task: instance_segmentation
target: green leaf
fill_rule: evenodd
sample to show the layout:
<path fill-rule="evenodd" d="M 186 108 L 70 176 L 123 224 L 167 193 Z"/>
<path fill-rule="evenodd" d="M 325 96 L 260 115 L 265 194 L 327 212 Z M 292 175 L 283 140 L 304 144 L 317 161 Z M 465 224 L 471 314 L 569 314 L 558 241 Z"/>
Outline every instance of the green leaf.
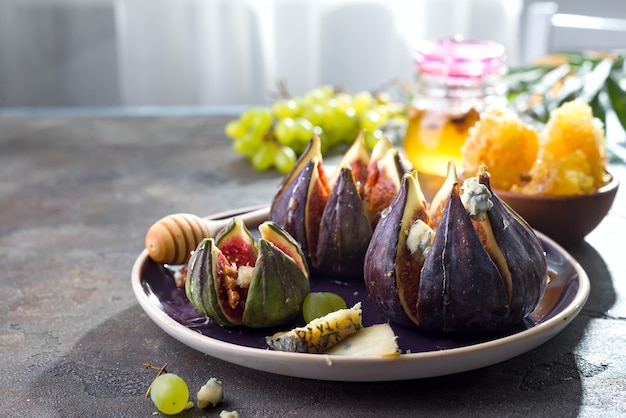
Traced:
<path fill-rule="evenodd" d="M 609 99 L 612 107 L 620 123 L 625 130 L 626 128 L 626 91 L 621 86 L 619 80 L 612 76 L 609 76 L 606 81 L 606 86 Z"/>
<path fill-rule="evenodd" d="M 601 120 L 604 128 L 606 132 L 606 116 L 607 110 L 600 94 L 598 94 L 589 102 L 590 108 L 591 106 L 593 116 Z"/>
<path fill-rule="evenodd" d="M 550 68 L 544 67 L 532 67 L 530 68 L 525 68 L 521 70 L 511 70 L 506 78 L 507 85 L 510 87 L 527 84 L 540 81 L 544 74 L 550 70 Z"/>
<path fill-rule="evenodd" d="M 568 75 L 570 71 L 570 67 L 568 64 L 564 64 L 550 71 L 533 87 L 532 92 L 538 94 L 544 95 L 558 82 Z"/>
<path fill-rule="evenodd" d="M 590 104 L 603 88 L 611 72 L 613 61 L 612 59 L 606 58 L 596 65 L 594 69 L 584 77 L 584 85 L 583 90 L 580 96 L 583 100 Z"/>
<path fill-rule="evenodd" d="M 533 106 L 529 110 L 533 118 L 541 122 L 546 123 L 548 120 L 550 115 L 550 111 L 545 100 L 541 101 Z"/>
<path fill-rule="evenodd" d="M 549 54 L 553 56 L 564 57 L 570 65 L 575 66 L 583 65 L 584 63 L 588 62 L 593 59 L 585 52 L 567 51 L 560 51 Z"/>
<path fill-rule="evenodd" d="M 565 102 L 572 100 L 580 95 L 584 87 L 584 83 L 583 81 L 586 75 L 591 71 L 593 66 L 591 63 L 587 62 L 586 64 L 580 66 L 576 71 L 573 76 L 566 77 L 563 81 L 563 85 L 558 91 L 554 99 L 554 103 L 549 106 L 553 109 L 560 106 Z"/>
<path fill-rule="evenodd" d="M 612 108 L 615 112 L 622 126 L 626 130 L 626 87 L 621 87 L 619 80 L 626 75 L 626 49 L 606 54 L 594 52 L 574 52 L 564 51 L 550 54 L 568 62 L 559 66 L 543 64 L 510 69 L 507 80 L 509 102 L 524 118 L 546 123 L 551 111 L 566 102 L 578 97 L 591 105 L 594 116 L 605 121 L 607 112 Z M 540 97 L 541 101 L 534 101 Z M 626 78 L 621 79 L 626 83 Z"/>

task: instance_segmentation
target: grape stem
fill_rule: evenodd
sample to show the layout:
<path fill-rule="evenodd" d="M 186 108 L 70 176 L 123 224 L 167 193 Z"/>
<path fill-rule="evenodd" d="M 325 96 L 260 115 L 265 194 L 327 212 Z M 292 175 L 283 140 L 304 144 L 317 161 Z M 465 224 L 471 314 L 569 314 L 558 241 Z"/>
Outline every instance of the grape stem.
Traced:
<path fill-rule="evenodd" d="M 154 366 L 153 364 L 149 363 L 144 363 L 144 366 L 149 369 L 158 370 L 158 372 L 151 383 L 146 393 L 145 398 L 148 399 L 150 395 L 152 384 L 156 378 L 167 372 L 167 368 L 168 364 L 167 361 L 162 367 Z"/>

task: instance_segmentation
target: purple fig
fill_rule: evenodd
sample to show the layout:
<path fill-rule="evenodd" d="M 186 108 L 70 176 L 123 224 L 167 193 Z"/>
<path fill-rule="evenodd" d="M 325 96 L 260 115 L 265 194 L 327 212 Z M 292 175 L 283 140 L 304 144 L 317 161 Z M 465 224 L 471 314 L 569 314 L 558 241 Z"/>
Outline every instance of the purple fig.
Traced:
<path fill-rule="evenodd" d="M 320 272 L 335 276 L 360 276 L 362 270 L 365 254 L 372 235 L 372 229 L 368 218 L 361 201 L 351 169 L 347 167 L 342 167 L 322 215 L 316 257 L 316 269 Z"/>
<path fill-rule="evenodd" d="M 421 269 L 434 232 L 430 227 L 430 220 L 426 209 L 427 205 L 417 178 L 417 172 L 403 175 L 400 191 L 389 208 L 383 212 L 374 232 L 367 251 L 364 266 L 364 278 L 369 297 L 378 308 L 381 314 L 394 322 L 404 325 L 410 325 L 415 323 L 417 296 Z"/>

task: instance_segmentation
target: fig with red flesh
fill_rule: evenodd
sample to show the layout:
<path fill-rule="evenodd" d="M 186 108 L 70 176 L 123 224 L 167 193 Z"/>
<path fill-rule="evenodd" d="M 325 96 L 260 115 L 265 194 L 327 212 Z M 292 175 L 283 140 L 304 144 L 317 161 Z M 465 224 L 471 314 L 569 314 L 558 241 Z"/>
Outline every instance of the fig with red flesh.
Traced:
<path fill-rule="evenodd" d="M 345 166 L 351 169 L 359 194 L 363 194 L 364 190 L 363 189 L 367 181 L 368 175 L 368 167 L 372 159 L 369 150 L 366 145 L 363 132 L 360 132 L 356 139 L 347 151 L 343 155 L 337 167 L 343 167 Z M 339 170 L 336 169 L 329 181 L 329 185 L 331 189 L 336 182 L 339 175 Z"/>
<path fill-rule="evenodd" d="M 373 229 L 379 221 L 381 212 L 388 207 L 398 193 L 403 175 L 409 171 L 405 167 L 398 151 L 387 138 L 381 138 L 372 151 L 372 156 L 367 168 L 367 180 L 364 187 L 363 200 Z"/>
<path fill-rule="evenodd" d="M 461 188 L 458 181 L 444 184 L 450 196 L 439 199 L 440 210 L 434 212 L 440 215 L 432 243 L 428 245 L 428 239 L 417 240 L 421 245 L 410 245 L 410 241 L 401 242 L 403 235 L 428 231 L 422 224 L 417 232 L 410 229 L 419 225 L 413 222 L 414 213 L 424 210 L 422 202 L 404 197 L 410 189 L 403 187 L 384 218 L 379 222 L 366 255 L 364 273 L 367 292 L 382 314 L 392 321 L 405 325 L 410 324 L 429 331 L 458 334 L 484 334 L 502 332 L 520 323 L 537 306 L 545 288 L 547 277 L 547 266 L 543 247 L 531 228 L 496 196 L 490 190 L 488 173 L 484 167 L 475 178 L 467 179 Z M 416 253 L 424 255 L 421 267 L 413 258 Z M 395 243 L 395 248 L 389 249 L 374 240 L 384 239 L 389 246 Z"/>
<path fill-rule="evenodd" d="M 304 252 L 308 257 L 310 262 L 315 265 L 314 257 L 316 252 L 322 214 L 330 193 L 328 182 L 323 166 L 319 137 L 314 137 L 289 174 L 285 176 L 274 198 L 268 218 L 282 227 L 299 242 Z"/>
<path fill-rule="evenodd" d="M 187 297 L 197 311 L 219 324 L 227 326 L 236 326 L 240 325 L 256 328 L 272 327 L 285 324 L 297 316 L 301 311 L 304 299 L 310 290 L 308 266 L 300 246 L 290 235 L 279 226 L 267 220 L 259 226 L 261 237 L 258 242 L 258 249 L 251 235 L 242 221 L 236 218 L 215 238 L 204 239 L 193 253 L 188 265 L 185 287 Z"/>

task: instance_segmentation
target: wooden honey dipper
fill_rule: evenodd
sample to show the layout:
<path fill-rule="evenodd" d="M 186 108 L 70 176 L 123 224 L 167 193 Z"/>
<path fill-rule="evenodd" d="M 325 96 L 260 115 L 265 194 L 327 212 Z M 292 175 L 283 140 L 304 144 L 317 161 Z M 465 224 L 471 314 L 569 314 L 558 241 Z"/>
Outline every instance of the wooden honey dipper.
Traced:
<path fill-rule="evenodd" d="M 176 265 L 187 263 L 192 252 L 204 238 L 215 237 L 219 231 L 230 222 L 231 218 L 211 220 L 188 213 L 174 213 L 166 216 L 155 222 L 149 229 L 145 237 L 145 246 L 149 255 L 155 262 Z M 267 217 L 268 211 L 267 207 L 244 213 L 239 217 L 247 221 L 259 223 Z"/>

